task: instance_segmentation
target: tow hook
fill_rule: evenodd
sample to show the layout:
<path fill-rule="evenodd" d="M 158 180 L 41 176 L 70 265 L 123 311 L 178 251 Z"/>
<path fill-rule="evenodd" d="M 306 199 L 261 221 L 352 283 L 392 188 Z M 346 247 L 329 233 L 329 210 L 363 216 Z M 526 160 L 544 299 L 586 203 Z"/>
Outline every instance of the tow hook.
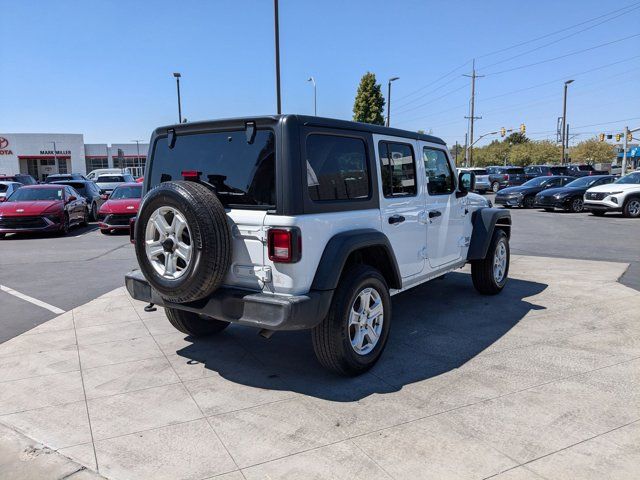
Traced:
<path fill-rule="evenodd" d="M 157 310 L 154 303 L 150 303 L 144 307 L 144 311 L 147 312 L 152 312 Z"/>
<path fill-rule="evenodd" d="M 258 334 L 262 337 L 266 339 L 270 339 L 271 337 L 275 332 L 274 330 L 265 329 L 261 329 Z"/>

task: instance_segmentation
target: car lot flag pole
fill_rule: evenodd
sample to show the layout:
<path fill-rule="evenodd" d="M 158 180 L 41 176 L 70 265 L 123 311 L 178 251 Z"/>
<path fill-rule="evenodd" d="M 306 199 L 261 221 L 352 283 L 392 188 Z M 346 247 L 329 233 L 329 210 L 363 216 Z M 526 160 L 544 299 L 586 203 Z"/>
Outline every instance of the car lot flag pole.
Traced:
<path fill-rule="evenodd" d="M 280 63 L 279 40 L 279 21 L 278 4 L 278 0 L 274 0 L 274 21 L 275 43 L 275 53 L 276 75 L 276 83 L 277 105 L 277 114 L 282 114 L 281 105 L 281 96 L 280 73 Z"/>

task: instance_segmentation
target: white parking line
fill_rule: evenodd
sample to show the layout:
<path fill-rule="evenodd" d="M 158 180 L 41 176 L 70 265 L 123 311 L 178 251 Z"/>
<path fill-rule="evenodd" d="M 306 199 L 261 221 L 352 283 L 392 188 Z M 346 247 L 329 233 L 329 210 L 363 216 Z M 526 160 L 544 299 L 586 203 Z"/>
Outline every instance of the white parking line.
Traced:
<path fill-rule="evenodd" d="M 40 300 L 34 298 L 29 296 L 10 288 L 0 284 L 0 290 L 5 292 L 16 297 L 31 303 L 35 305 L 48 310 L 56 314 L 61 314 L 65 313 L 65 311 Z"/>

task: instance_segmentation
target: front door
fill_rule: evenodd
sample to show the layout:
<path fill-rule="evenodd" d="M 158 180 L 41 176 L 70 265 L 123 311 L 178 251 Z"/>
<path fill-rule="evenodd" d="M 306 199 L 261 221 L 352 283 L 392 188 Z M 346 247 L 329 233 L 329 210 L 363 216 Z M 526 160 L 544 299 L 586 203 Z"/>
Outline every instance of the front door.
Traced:
<path fill-rule="evenodd" d="M 420 193 L 418 181 L 418 169 L 416 163 L 417 143 L 410 140 L 375 135 L 374 139 L 381 179 L 380 196 L 380 202 L 382 229 L 391 243 L 402 277 L 406 278 L 418 274 L 423 270 L 425 262 L 426 243 L 425 239 L 426 221 L 424 214 L 424 198 Z"/>
<path fill-rule="evenodd" d="M 462 247 L 466 240 L 463 238 L 464 232 L 464 221 L 469 212 L 466 207 L 467 197 L 457 198 L 456 193 L 457 179 L 447 154 L 443 147 L 420 142 L 421 154 L 427 182 L 427 189 L 425 205 L 428 220 L 426 236 L 427 240 L 427 256 L 430 268 L 434 269 L 454 263 L 461 259 Z"/>

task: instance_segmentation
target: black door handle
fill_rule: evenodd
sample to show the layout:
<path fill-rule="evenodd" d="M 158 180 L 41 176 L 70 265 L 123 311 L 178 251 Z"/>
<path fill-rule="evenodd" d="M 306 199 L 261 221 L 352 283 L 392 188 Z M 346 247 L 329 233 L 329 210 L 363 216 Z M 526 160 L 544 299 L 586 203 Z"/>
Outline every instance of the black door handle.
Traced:
<path fill-rule="evenodd" d="M 388 223 L 391 224 L 396 224 L 401 223 L 405 221 L 405 217 L 401 215 L 394 215 L 388 218 Z"/>
<path fill-rule="evenodd" d="M 433 218 L 441 216 L 443 214 L 439 211 L 430 211 L 428 215 L 430 217 L 428 218 Z"/>

